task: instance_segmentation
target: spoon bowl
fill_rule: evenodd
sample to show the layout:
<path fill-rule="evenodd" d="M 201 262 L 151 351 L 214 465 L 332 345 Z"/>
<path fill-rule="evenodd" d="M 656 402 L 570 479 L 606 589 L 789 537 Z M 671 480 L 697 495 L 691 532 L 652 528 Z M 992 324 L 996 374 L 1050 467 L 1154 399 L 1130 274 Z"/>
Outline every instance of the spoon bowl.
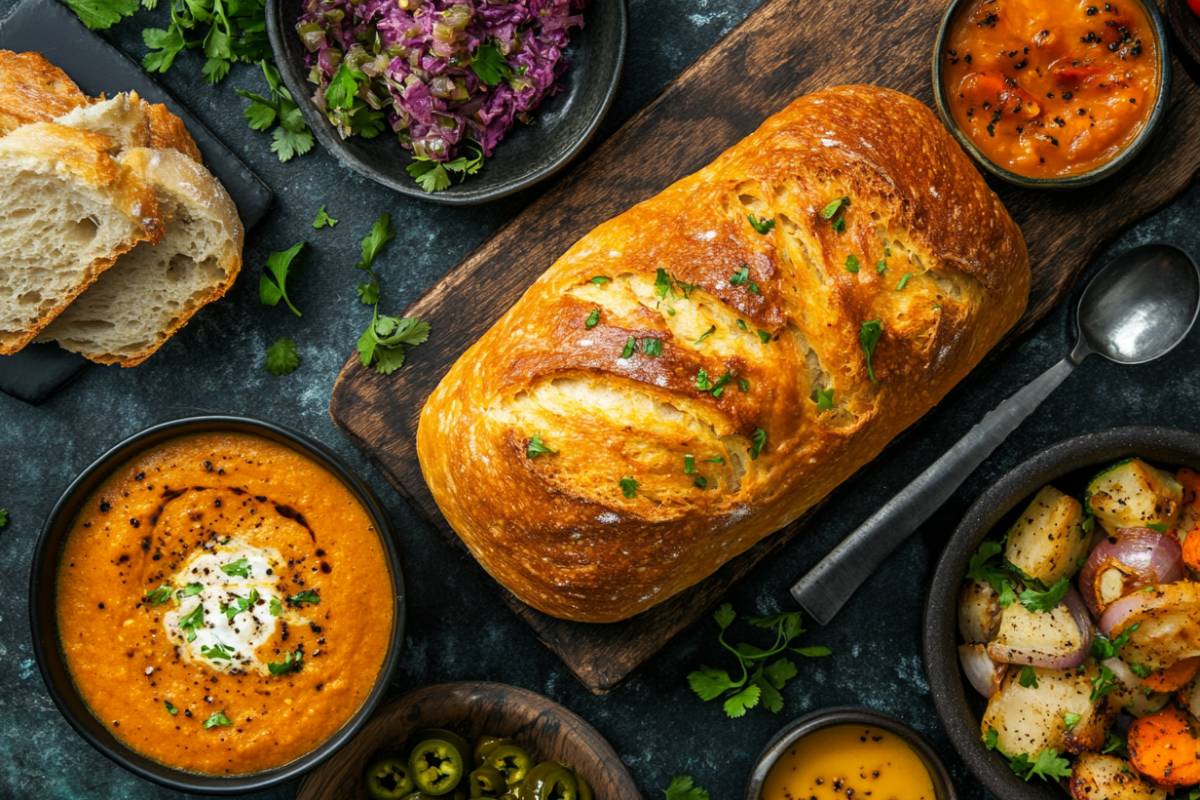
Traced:
<path fill-rule="evenodd" d="M 1121 364 L 1139 364 L 1154 360 L 1171 351 L 1185 338 L 1195 322 L 1200 304 L 1200 274 L 1194 261 L 1180 249 L 1167 244 L 1150 244 L 1128 251 L 1094 276 L 1081 294 L 1076 315 L 1077 343 L 1071 354 L 1076 365 L 1091 352 Z"/>

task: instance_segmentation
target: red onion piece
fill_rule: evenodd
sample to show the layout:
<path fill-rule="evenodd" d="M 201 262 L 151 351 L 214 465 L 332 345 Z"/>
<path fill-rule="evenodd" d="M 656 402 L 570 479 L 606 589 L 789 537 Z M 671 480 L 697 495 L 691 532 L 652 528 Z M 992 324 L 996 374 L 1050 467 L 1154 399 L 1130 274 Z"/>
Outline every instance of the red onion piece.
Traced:
<path fill-rule="evenodd" d="M 1147 603 L 1154 596 L 1141 592 L 1134 592 L 1114 602 L 1106 608 L 1099 621 L 1099 628 L 1104 635 L 1111 638 L 1116 629 L 1126 627 L 1122 624 L 1132 616 L 1143 611 Z"/>
<path fill-rule="evenodd" d="M 964 644 L 959 646 L 958 650 L 961 667 L 970 685 L 985 698 L 990 698 L 998 688 L 1007 670 L 1007 665 L 998 664 L 989 657 L 985 646 L 981 644 Z"/>
<path fill-rule="evenodd" d="M 1079 588 L 1090 612 L 1100 616 L 1110 604 L 1145 586 L 1175 582 L 1185 577 L 1181 548 L 1174 538 L 1148 528 L 1121 528 L 1111 537 L 1103 538 L 1093 549 L 1079 575 Z"/>
<path fill-rule="evenodd" d="M 1012 606 L 1007 612 L 1027 616 L 1024 622 L 1018 620 L 1006 631 L 1003 625 L 999 635 L 986 646 L 992 660 L 1002 663 L 1026 665 L 1058 670 L 1071 669 L 1084 662 L 1088 656 L 1094 629 L 1093 624 L 1080 595 L 1071 587 L 1058 607 L 1049 612 L 1038 612 L 1028 611 L 1019 606 Z M 1056 613 L 1065 610 L 1075 631 L 1072 641 L 1072 649 L 1068 652 L 1050 649 L 1038 636 L 1040 625 L 1062 626 L 1068 624 L 1061 614 Z M 1055 619 L 1042 619 L 1054 612 Z"/>

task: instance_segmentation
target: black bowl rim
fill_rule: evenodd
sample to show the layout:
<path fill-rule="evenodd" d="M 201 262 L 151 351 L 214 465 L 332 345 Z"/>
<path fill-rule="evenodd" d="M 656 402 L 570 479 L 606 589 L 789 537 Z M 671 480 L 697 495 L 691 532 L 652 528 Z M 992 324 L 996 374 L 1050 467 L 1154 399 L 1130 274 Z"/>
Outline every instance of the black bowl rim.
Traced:
<path fill-rule="evenodd" d="M 1016 800 L 1059 800 L 1066 796 L 1057 786 L 1028 784 L 1013 774 L 1001 755 L 987 750 L 979 737 L 978 718 L 974 713 L 961 713 L 965 707 L 969 712 L 968 695 L 956 655 L 957 630 L 956 611 L 958 593 L 970 556 L 1003 518 L 1046 483 L 1076 471 L 1131 454 L 1142 454 L 1154 461 L 1164 460 L 1151 453 L 1164 453 L 1177 464 L 1200 467 L 1200 433 L 1175 428 L 1141 425 L 1119 427 L 1065 439 L 1038 451 L 999 478 L 973 502 L 947 541 L 933 573 L 924 614 L 922 650 L 925 671 L 938 717 L 950 741 L 971 772 L 995 795 Z"/>
<path fill-rule="evenodd" d="M 401 560 L 387 516 L 371 488 L 351 471 L 333 451 L 307 435 L 272 422 L 236 415 L 197 415 L 158 423 L 128 436 L 106 450 L 75 477 L 50 511 L 36 541 L 30 572 L 28 602 L 34 655 L 43 681 L 58 710 L 79 735 L 109 759 L 135 775 L 176 791 L 215 795 L 251 792 L 273 787 L 296 778 L 332 756 L 364 726 L 384 698 L 403 647 L 406 611 L 405 586 Z M 60 686 L 49 673 L 48 658 L 63 660 L 58 642 L 45 642 L 40 632 L 45 621 L 38 597 L 50 559 L 60 554 L 50 552 L 49 540 L 52 529 L 70 520 L 60 520 L 78 494 L 99 473 L 100 480 L 123 462 L 162 441 L 191 433 L 236 431 L 252 433 L 286 445 L 311 458 L 338 476 L 366 508 L 381 540 L 392 575 L 395 606 L 392 636 L 387 656 L 381 666 L 373 688 L 356 713 L 330 737 L 300 757 L 280 767 L 256 773 L 224 777 L 187 772 L 151 760 L 120 743 L 104 741 L 93 732 L 94 718 L 82 721 L 69 707 L 64 696 L 71 691 L 86 705 L 72 682 L 70 687 Z M 56 616 L 52 608 L 46 616 L 57 634 Z M 52 564 L 57 575 L 57 557 Z"/>
<path fill-rule="evenodd" d="M 1054 178 L 1039 178 L 1020 175 L 1004 168 L 986 156 L 960 127 L 949 110 L 946 98 L 940 54 L 951 23 L 955 15 L 966 0 L 951 0 L 941 19 L 934 42 L 932 61 L 933 96 L 936 108 L 945 126 L 977 164 L 999 179 L 1025 188 L 1063 190 L 1089 186 L 1110 177 L 1129 163 L 1141 152 L 1165 119 L 1170 103 L 1173 74 L 1172 58 L 1167 28 L 1156 3 L 1149 0 L 1136 0 L 1151 22 L 1159 49 L 1160 85 L 1151 114 L 1143 129 L 1133 141 L 1110 161 L 1084 173 Z"/>
<path fill-rule="evenodd" d="M 553 176 L 569 165 L 594 137 L 614 100 L 623 71 L 629 30 L 627 0 L 607 0 L 603 5 L 617 15 L 619 34 L 616 53 L 607 87 L 599 105 L 595 107 L 589 120 L 577 140 L 557 158 L 517 179 L 488 188 L 454 193 L 438 192 L 429 193 L 414 184 L 394 181 L 372 172 L 370 166 L 347 152 L 340 138 L 333 131 L 327 120 L 308 103 L 305 87 L 295 85 L 287 69 L 280 68 L 281 78 L 296 101 L 306 122 L 323 148 L 341 164 L 366 178 L 403 195 L 445 206 L 468 206 L 485 204 L 511 195 Z M 266 23 L 269 40 L 276 62 L 286 63 L 283 38 L 287 25 L 281 21 L 281 0 L 267 0 Z"/>
<path fill-rule="evenodd" d="M 770 739 L 754 762 L 747 785 L 745 800 L 761 800 L 761 792 L 769 772 L 787 748 L 800 739 L 821 729 L 837 725 L 863 724 L 881 728 L 902 738 L 919 756 L 929 772 L 934 785 L 937 800 L 956 800 L 955 788 L 946 767 L 928 741 L 910 725 L 894 717 L 868 708 L 841 706 L 815 711 L 794 720 L 783 727 Z"/>

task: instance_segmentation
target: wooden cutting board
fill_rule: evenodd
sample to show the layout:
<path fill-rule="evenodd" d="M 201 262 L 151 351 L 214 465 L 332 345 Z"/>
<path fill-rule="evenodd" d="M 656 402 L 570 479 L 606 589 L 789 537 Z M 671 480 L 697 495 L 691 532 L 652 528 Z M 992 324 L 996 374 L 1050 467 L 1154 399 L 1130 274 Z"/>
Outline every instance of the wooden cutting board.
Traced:
<path fill-rule="evenodd" d="M 454 542 L 459 541 L 443 520 L 420 475 L 413 439 L 421 406 L 453 362 L 500 317 L 556 258 L 592 227 L 701 167 L 757 127 L 763 119 L 803 93 L 835 84 L 867 82 L 902 90 L 932 104 L 930 58 L 945 0 L 917 0 L 907 3 L 830 3 L 799 0 L 765 0 L 761 7 L 695 63 L 554 188 L 533 203 L 438 282 L 405 313 L 430 321 L 434 332 L 428 343 L 411 350 L 406 367 L 387 378 L 362 368 L 352 356 L 340 374 L 331 401 L 332 418 L 384 469 L 389 479 Z M 1165 124 L 1149 147 L 1119 175 L 1096 187 L 1069 193 L 1035 192 L 1002 185 L 996 187 L 1028 240 L 1034 275 L 1029 310 L 1009 339 L 1029 328 L 1063 298 L 1090 259 L 1121 230 L 1169 201 L 1186 187 L 1200 167 L 1200 89 L 1177 67 L 1171 107 Z M 787 544 L 803 527 L 803 519 L 752 549 L 694 588 L 623 624 L 589 625 L 554 620 L 507 596 L 512 607 L 590 690 L 610 690 L 677 633 L 704 614 L 721 595 L 770 552 Z"/>

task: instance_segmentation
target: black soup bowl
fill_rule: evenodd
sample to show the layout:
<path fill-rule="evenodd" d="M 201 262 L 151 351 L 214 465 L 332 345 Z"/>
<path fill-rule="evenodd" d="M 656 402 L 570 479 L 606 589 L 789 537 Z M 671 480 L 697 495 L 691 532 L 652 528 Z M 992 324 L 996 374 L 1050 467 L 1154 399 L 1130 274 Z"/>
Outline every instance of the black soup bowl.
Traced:
<path fill-rule="evenodd" d="M 34 654 L 49 693 L 64 717 L 85 740 L 114 762 L 141 777 L 177 791 L 210 794 L 238 794 L 265 789 L 292 780 L 334 754 L 361 729 L 384 696 L 402 648 L 405 617 L 405 590 L 400 560 L 385 513 L 368 486 L 355 476 L 332 451 L 307 436 L 271 423 L 243 417 L 214 415 L 185 418 L 158 424 L 125 439 L 100 456 L 72 482 L 51 511 L 36 543 L 30 577 L 29 602 Z M 373 687 L 362 706 L 335 734 L 296 760 L 270 770 L 234 776 L 207 775 L 180 770 L 145 757 L 122 743 L 94 716 L 76 688 L 61 649 L 55 601 L 57 578 L 63 547 L 83 505 L 94 490 L 120 466 L 146 450 L 187 434 L 232 432 L 252 435 L 278 443 L 306 456 L 341 480 L 367 511 L 382 544 L 391 575 L 394 609 L 389 648 Z"/>
<path fill-rule="evenodd" d="M 355 136 L 343 139 L 311 100 L 315 85 L 308 83 L 307 51 L 294 29 L 304 0 L 268 0 L 266 11 L 267 28 L 275 60 L 284 81 L 319 143 L 343 165 L 401 194 L 446 205 L 476 205 L 503 198 L 549 177 L 563 168 L 588 144 L 613 101 L 622 71 L 628 31 L 626 0 L 587 0 L 583 28 L 572 33 L 571 42 L 565 53 L 570 65 L 560 80 L 560 92 L 545 98 L 528 124 L 517 122 L 479 172 L 438 192 L 426 193 L 406 171 L 412 157 L 387 130 L 373 140 Z"/>
<path fill-rule="evenodd" d="M 973 503 L 951 537 L 935 569 L 925 613 L 923 656 L 935 707 L 942 724 L 962 759 L 991 793 L 1006 800 L 1063 800 L 1067 795 L 1057 784 L 1026 782 L 1014 774 L 1002 755 L 988 750 L 981 740 L 980 723 L 986 703 L 966 682 L 958 663 L 957 599 L 971 559 L 981 543 L 1006 529 L 1042 486 L 1049 484 L 1078 498 L 1088 480 L 1102 467 L 1127 457 L 1138 456 L 1160 466 L 1200 468 L 1200 433 L 1157 427 L 1123 427 L 1069 439 L 1042 450 L 998 480 Z"/>

